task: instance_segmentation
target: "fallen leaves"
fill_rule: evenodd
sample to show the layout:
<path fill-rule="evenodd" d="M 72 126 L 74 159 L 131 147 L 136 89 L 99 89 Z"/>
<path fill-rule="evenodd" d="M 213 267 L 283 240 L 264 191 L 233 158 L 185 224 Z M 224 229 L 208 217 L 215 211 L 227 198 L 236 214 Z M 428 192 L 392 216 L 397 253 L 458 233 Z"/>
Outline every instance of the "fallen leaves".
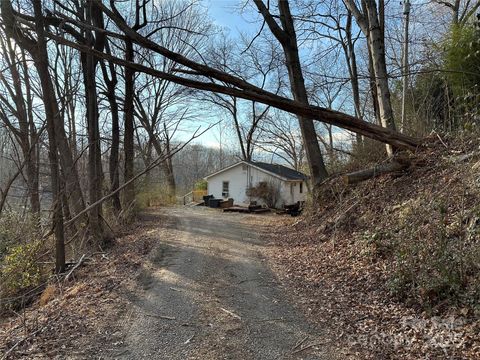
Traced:
<path fill-rule="evenodd" d="M 25 309 L 24 313 L 1 319 L 0 327 L 0 353 L 8 353 L 6 359 L 28 358 L 64 358 L 69 357 L 78 358 L 107 357 L 119 348 L 123 342 L 123 335 L 118 320 L 121 315 L 127 312 L 128 304 L 124 291 L 135 286 L 135 279 L 140 268 L 156 239 L 156 228 L 154 222 L 139 222 L 126 234 L 115 240 L 115 244 L 105 253 L 91 254 L 88 260 L 72 274 L 76 281 L 54 283 L 47 288 L 38 302 Z M 152 215 L 157 217 L 156 221 L 168 221 L 165 219 L 158 219 L 159 215 Z M 165 319 L 173 319 L 167 316 L 158 315 Z"/>
<path fill-rule="evenodd" d="M 445 198 L 450 202 L 449 213 L 455 214 L 478 204 L 473 183 L 464 184 L 471 176 L 469 164 L 456 164 L 455 168 L 437 161 L 441 156 L 430 149 L 424 160 L 424 166 L 401 178 L 383 177 L 363 184 L 352 190 L 333 190 L 325 195 L 320 209 L 293 223 L 272 225 L 267 236 L 271 246 L 267 248 L 266 254 L 278 275 L 291 289 L 295 299 L 309 317 L 331 336 L 333 345 L 343 357 L 355 359 L 405 359 L 436 358 L 469 359 L 480 358 L 480 320 L 470 306 L 456 307 L 454 303 L 440 303 L 434 310 L 426 311 L 419 306 L 420 299 L 400 299 L 393 297 L 388 287 L 396 260 L 393 256 L 388 242 L 384 242 L 384 234 L 399 226 L 407 229 L 413 225 L 412 219 L 423 221 L 417 209 L 425 205 L 434 206 L 434 201 Z M 414 230 L 419 242 L 436 236 L 428 218 Z M 451 222 L 458 220 L 452 215 Z M 407 231 L 400 233 L 408 235 Z"/>

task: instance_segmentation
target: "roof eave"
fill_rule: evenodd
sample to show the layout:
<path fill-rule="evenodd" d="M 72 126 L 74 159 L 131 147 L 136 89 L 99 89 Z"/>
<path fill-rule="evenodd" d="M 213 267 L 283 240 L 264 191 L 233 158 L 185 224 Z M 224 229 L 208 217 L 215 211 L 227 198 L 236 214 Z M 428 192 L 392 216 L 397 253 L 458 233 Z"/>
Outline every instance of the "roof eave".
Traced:
<path fill-rule="evenodd" d="M 267 170 L 259 166 L 255 165 L 255 163 L 242 160 L 218 171 L 203 178 L 204 180 L 208 181 L 208 179 L 221 173 L 241 164 L 245 164 L 253 167 L 258 170 L 275 177 L 281 180 L 288 182 L 290 181 L 295 182 L 305 181 L 308 179 L 294 179 L 288 178 Z"/>

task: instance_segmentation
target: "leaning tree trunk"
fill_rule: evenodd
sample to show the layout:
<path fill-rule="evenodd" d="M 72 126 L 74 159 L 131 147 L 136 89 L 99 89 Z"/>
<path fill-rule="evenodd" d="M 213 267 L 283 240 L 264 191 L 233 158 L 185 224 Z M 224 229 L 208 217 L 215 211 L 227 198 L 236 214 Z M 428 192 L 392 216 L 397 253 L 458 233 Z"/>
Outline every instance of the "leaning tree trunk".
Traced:
<path fill-rule="evenodd" d="M 257 7 L 274 36 L 275 36 L 282 46 L 286 60 L 286 63 L 289 75 L 291 90 L 295 100 L 304 105 L 309 106 L 299 55 L 295 29 L 288 2 L 287 0 L 278 0 L 278 5 L 280 13 L 280 18 L 282 25 L 282 29 L 278 24 L 262 0 L 254 0 Z M 301 115 L 298 118 L 311 175 L 311 179 L 314 187 L 320 184 L 328 175 L 319 146 L 313 119 L 313 118 Z"/>
<path fill-rule="evenodd" d="M 98 58 L 111 61 L 118 65 L 184 86 L 195 89 L 223 94 L 266 104 L 293 114 L 303 116 L 339 127 L 391 145 L 401 149 L 415 150 L 418 146 L 422 146 L 422 142 L 418 139 L 359 119 L 346 113 L 311 105 L 307 106 L 298 102 L 264 90 L 235 76 L 194 61 L 160 46 L 139 34 L 135 29 L 127 25 L 124 20 L 105 6 L 98 0 L 94 0 L 108 16 L 125 34 L 126 38 L 131 40 L 143 47 L 185 66 L 200 74 L 220 81 L 228 86 L 170 74 L 136 63 L 129 62 L 124 59 L 112 56 L 68 40 L 62 37 L 49 33 L 49 37 L 58 43 L 74 48 L 82 52 L 94 54 Z M 262 1 L 253 0 L 257 3 Z"/>
<path fill-rule="evenodd" d="M 284 30 L 288 37 L 288 41 L 284 43 L 283 47 L 286 59 L 292 93 L 293 93 L 294 99 L 305 105 L 309 105 L 308 98 L 299 57 L 298 48 L 293 20 L 291 15 L 288 1 L 278 0 L 281 18 Z M 321 183 L 328 175 L 320 149 L 314 124 L 313 119 L 300 116 L 299 121 L 300 127 L 312 178 L 314 188 Z"/>

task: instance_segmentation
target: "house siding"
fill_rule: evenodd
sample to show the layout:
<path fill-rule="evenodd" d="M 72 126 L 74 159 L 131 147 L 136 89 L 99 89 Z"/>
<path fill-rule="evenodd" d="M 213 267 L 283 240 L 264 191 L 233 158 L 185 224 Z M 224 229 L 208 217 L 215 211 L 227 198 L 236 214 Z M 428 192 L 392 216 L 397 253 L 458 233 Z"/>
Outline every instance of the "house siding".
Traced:
<path fill-rule="evenodd" d="M 238 165 L 231 168 L 218 174 L 208 178 L 208 194 L 212 195 L 216 198 L 223 198 L 222 193 L 222 188 L 224 180 L 229 182 L 229 198 L 233 198 L 236 203 L 246 203 L 248 202 L 246 194 L 247 184 L 247 170 L 243 170 L 242 164 L 238 164 Z"/>
<path fill-rule="evenodd" d="M 281 207 L 286 204 L 292 204 L 298 201 L 304 201 L 306 197 L 306 183 L 303 181 L 303 194 L 299 193 L 301 181 L 286 181 L 280 179 L 252 166 L 240 163 L 231 168 L 212 176 L 208 178 L 208 194 L 212 195 L 216 198 L 222 198 L 222 188 L 224 180 L 229 182 L 229 197 L 234 199 L 235 204 L 249 204 L 250 200 L 254 200 L 263 205 L 259 199 L 250 199 L 246 193 L 248 188 L 255 186 L 260 182 L 280 182 L 281 198 L 277 203 L 277 207 Z"/>

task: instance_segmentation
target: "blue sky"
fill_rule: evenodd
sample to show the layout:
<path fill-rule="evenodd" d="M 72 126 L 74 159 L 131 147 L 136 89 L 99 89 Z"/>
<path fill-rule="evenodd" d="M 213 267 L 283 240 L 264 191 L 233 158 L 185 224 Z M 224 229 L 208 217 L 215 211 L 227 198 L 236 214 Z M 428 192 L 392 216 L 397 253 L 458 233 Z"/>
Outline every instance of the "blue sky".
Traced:
<path fill-rule="evenodd" d="M 248 14 L 240 14 L 239 5 L 243 0 L 206 0 L 202 3 L 208 10 L 211 19 L 217 26 L 228 29 L 229 37 L 235 37 L 242 33 L 254 33 L 259 26 L 252 21 L 253 17 Z M 208 147 L 220 147 L 219 140 L 220 138 L 219 133 L 220 125 L 215 127 L 193 141 Z M 212 109 L 214 116 L 206 121 L 212 123 L 222 120 L 228 123 L 230 119 L 220 115 L 220 111 Z M 225 139 L 225 133 L 222 140 L 223 146 L 227 145 L 231 146 L 236 143 L 230 139 Z M 187 140 L 190 136 L 190 133 L 187 128 L 183 134 L 179 134 L 179 138 Z"/>
<path fill-rule="evenodd" d="M 255 24 L 251 24 L 246 21 L 245 16 L 239 13 L 239 8 L 240 0 L 206 0 L 205 4 L 208 8 L 211 17 L 217 25 L 228 28 L 234 33 L 242 32 L 251 30 L 255 28 Z"/>

